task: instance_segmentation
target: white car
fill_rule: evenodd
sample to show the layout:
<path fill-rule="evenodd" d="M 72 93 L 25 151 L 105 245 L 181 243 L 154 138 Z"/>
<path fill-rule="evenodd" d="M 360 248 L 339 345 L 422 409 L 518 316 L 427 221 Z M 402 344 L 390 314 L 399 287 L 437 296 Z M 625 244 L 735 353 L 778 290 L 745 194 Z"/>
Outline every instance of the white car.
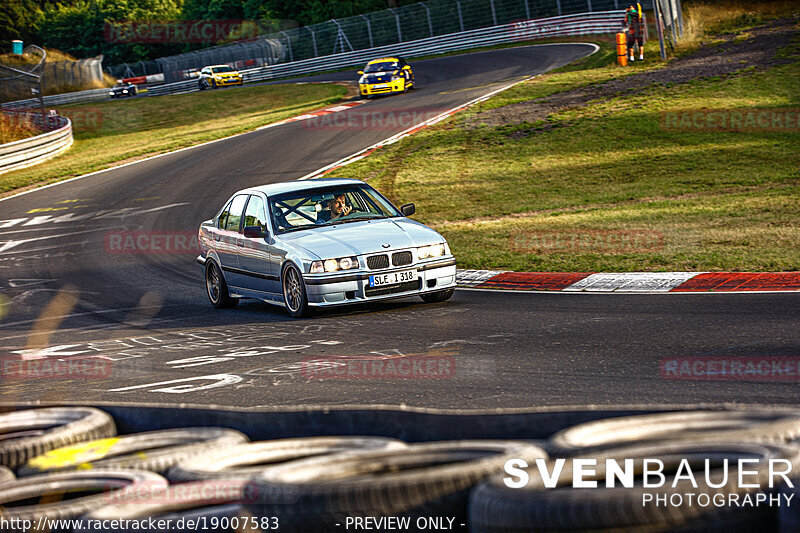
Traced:
<path fill-rule="evenodd" d="M 311 308 L 329 307 L 418 295 L 427 302 L 442 302 L 452 297 L 456 283 L 456 262 L 445 239 L 436 231 L 407 217 L 415 212 L 414 204 L 407 204 L 398 209 L 377 191 L 362 181 L 347 179 L 321 179 L 267 185 L 241 190 L 226 201 L 215 217 L 202 223 L 199 230 L 201 254 L 196 260 L 204 266 L 207 294 L 213 306 L 219 308 L 235 306 L 240 298 L 254 298 L 282 306 L 294 317 L 306 316 Z"/>

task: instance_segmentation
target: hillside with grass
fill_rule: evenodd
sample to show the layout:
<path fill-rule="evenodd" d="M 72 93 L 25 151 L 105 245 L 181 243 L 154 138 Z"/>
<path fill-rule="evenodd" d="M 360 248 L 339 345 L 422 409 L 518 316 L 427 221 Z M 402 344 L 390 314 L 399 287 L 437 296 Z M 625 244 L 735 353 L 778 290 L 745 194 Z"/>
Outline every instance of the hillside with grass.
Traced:
<path fill-rule="evenodd" d="M 800 269 L 800 127 L 797 115 L 800 108 L 800 16 L 795 3 L 777 2 L 712 8 L 707 4 L 689 4 L 687 38 L 668 62 L 658 61 L 656 45 L 649 42 L 645 61 L 626 68 L 616 66 L 611 42 L 599 40 L 601 51 L 583 61 L 516 86 L 478 106 L 334 172 L 332 176 L 366 178 L 398 204 L 415 201 L 419 220 L 438 229 L 448 240 L 461 268 L 531 271 L 779 271 Z M 637 234 L 655 236 L 647 246 L 628 248 L 610 245 L 613 239 Z M 560 237 L 570 245 L 548 247 L 541 235 Z M 597 242 L 576 246 L 576 235 Z"/>

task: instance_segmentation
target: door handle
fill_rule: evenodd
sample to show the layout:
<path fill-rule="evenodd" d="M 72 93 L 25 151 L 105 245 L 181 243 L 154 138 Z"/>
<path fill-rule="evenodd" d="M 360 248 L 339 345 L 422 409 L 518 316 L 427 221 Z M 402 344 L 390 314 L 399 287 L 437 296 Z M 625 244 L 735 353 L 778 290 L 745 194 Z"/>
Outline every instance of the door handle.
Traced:
<path fill-rule="evenodd" d="M 243 247 L 244 245 L 244 241 L 240 239 L 237 239 L 236 243 L 238 246 Z"/>
<path fill-rule="evenodd" d="M 218 235 L 214 235 L 214 241 L 218 241 L 220 240 L 220 236 Z"/>

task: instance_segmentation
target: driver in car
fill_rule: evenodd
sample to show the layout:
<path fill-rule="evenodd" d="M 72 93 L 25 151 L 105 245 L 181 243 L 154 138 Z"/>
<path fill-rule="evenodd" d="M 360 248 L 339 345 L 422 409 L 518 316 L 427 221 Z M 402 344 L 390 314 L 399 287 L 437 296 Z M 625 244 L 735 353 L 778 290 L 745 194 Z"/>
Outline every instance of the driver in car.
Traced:
<path fill-rule="evenodd" d="M 328 202 L 328 209 L 320 211 L 317 219 L 317 223 L 322 223 L 334 220 L 340 217 L 345 216 L 352 212 L 352 207 L 346 205 L 345 193 L 340 194 L 336 194 L 333 199 Z"/>

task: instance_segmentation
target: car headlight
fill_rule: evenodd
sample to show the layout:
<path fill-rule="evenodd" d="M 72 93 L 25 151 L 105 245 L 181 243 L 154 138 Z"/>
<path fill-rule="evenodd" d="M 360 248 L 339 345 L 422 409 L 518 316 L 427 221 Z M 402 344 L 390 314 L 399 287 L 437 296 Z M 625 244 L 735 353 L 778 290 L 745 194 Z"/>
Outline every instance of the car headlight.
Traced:
<path fill-rule="evenodd" d="M 418 259 L 424 259 L 438 257 L 444 255 L 448 252 L 446 243 L 440 243 L 432 245 L 425 246 L 418 248 Z"/>
<path fill-rule="evenodd" d="M 340 270 L 349 270 L 358 268 L 358 259 L 354 255 L 349 257 L 346 257 L 334 259 L 329 259 L 322 261 L 313 261 L 310 269 L 310 273 L 315 274 L 327 272 L 334 272 Z"/>
<path fill-rule="evenodd" d="M 365 84 L 367 83 L 366 76 L 362 76 L 358 81 L 359 84 Z"/>
<path fill-rule="evenodd" d="M 397 75 L 393 75 L 391 79 L 392 82 L 396 81 L 400 81 L 398 80 L 402 79 L 402 76 Z"/>
<path fill-rule="evenodd" d="M 110 96 L 114 96 L 115 93 L 112 91 L 110 92 L 109 93 Z"/>
<path fill-rule="evenodd" d="M 121 92 L 126 93 L 128 93 L 128 91 L 129 90 L 125 89 Z"/>

